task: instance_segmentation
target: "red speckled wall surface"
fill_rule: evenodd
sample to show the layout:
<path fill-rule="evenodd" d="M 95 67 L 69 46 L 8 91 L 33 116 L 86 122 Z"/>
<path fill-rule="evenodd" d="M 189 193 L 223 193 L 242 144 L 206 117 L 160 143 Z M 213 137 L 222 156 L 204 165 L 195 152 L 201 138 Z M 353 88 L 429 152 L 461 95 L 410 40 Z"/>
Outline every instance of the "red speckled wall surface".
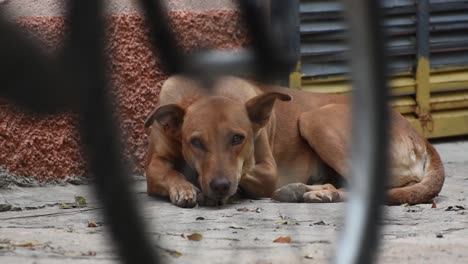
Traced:
<path fill-rule="evenodd" d="M 107 29 L 108 35 L 109 75 L 117 107 L 116 112 L 118 116 L 125 149 L 125 156 L 130 161 L 133 173 L 142 174 L 147 144 L 143 123 L 147 115 L 157 101 L 160 88 L 163 82 L 167 77 L 161 70 L 157 59 L 150 51 L 147 31 L 142 18 L 137 14 L 120 14 L 109 17 Z M 34 116 L 4 101 L 0 101 L 0 166 L 17 175 L 32 177 L 41 180 L 56 179 L 68 176 L 87 174 L 84 159 L 79 147 L 79 136 L 77 132 L 77 120 L 74 115 L 68 113 L 52 116 Z M 238 13 L 234 10 L 214 10 L 198 13 L 179 11 L 169 13 L 174 29 L 184 49 L 188 51 L 202 47 L 228 49 L 240 48 L 246 44 L 245 32 L 238 25 Z M 63 17 L 37 17 L 35 18 L 22 18 L 17 21 L 18 25 L 37 36 L 48 50 L 55 51 L 60 47 L 65 31 Z"/>

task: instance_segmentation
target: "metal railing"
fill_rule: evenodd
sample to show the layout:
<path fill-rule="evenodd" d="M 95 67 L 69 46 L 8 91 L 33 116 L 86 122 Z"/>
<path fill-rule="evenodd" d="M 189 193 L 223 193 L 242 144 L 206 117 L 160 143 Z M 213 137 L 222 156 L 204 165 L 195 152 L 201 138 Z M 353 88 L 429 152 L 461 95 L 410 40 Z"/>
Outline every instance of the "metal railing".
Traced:
<path fill-rule="evenodd" d="M 68 17 L 70 33 L 60 56 L 52 59 L 41 53 L 36 44 L 21 34 L 0 13 L 0 95 L 33 111 L 43 113 L 54 113 L 71 110 L 80 113 L 80 126 L 83 146 L 95 178 L 95 190 L 104 206 L 105 219 L 109 222 L 111 234 L 123 262 L 128 263 L 158 263 L 159 259 L 145 235 L 145 228 L 134 195 L 130 192 L 126 169 L 121 162 L 121 148 L 118 143 L 119 136 L 112 115 L 112 103 L 108 95 L 104 58 L 102 0 L 85 1 L 71 0 L 68 7 Z M 357 1 L 346 0 L 348 20 L 351 27 L 352 65 L 354 72 L 352 165 L 351 174 L 351 192 L 344 232 L 337 249 L 335 263 L 368 263 L 372 261 L 378 241 L 377 234 L 380 211 L 379 205 L 384 202 L 386 165 L 387 114 L 385 80 L 385 64 L 383 56 L 382 33 L 380 29 L 378 1 Z M 250 35 L 252 48 L 235 54 L 215 52 L 196 53 L 189 56 L 182 53 L 169 26 L 161 0 L 139 0 L 142 10 L 149 24 L 154 47 L 158 53 L 164 68 L 168 74 L 186 74 L 207 84 L 216 76 L 225 74 L 236 75 L 253 74 L 257 79 L 265 81 L 288 74 L 295 61 L 294 54 L 282 50 L 277 40 L 284 36 L 277 35 L 288 31 L 276 30 L 272 33 L 261 9 L 263 0 L 238 0 L 239 6 Z M 276 12 L 292 10 L 291 1 L 275 0 Z M 283 19 L 287 19 L 287 13 L 283 13 Z"/>

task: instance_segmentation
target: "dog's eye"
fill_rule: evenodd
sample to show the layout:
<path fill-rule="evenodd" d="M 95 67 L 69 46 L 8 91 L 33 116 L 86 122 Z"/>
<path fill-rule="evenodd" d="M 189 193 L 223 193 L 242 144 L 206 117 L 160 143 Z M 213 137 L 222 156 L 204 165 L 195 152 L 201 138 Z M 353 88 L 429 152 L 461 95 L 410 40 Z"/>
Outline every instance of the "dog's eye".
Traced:
<path fill-rule="evenodd" d="M 192 146 L 199 149 L 203 149 L 203 145 L 201 141 L 199 140 L 201 139 L 195 138 L 193 140 L 192 138 L 190 142 Z"/>
<path fill-rule="evenodd" d="M 238 145 L 242 143 L 245 137 L 242 135 L 237 134 L 233 136 L 232 139 L 231 144 L 234 145 Z"/>

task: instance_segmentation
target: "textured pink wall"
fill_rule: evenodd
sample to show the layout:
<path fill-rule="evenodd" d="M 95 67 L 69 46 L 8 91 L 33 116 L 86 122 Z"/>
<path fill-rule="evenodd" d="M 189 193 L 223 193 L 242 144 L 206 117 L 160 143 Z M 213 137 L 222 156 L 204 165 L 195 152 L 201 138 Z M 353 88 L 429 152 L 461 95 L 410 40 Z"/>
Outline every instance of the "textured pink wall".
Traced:
<path fill-rule="evenodd" d="M 114 88 L 113 93 L 116 100 L 121 131 L 125 144 L 125 154 L 132 164 L 133 173 L 142 173 L 142 166 L 146 152 L 146 135 L 143 128 L 144 119 L 156 102 L 162 82 L 168 77 L 161 71 L 157 58 L 150 51 L 147 30 L 140 15 L 136 14 L 122 14 L 109 17 L 107 30 L 108 34 L 109 76 Z M 14 174 L 33 177 L 37 179 L 44 180 L 72 175 L 80 175 L 87 174 L 83 156 L 79 148 L 79 138 L 76 118 L 71 114 L 63 114 L 55 116 L 38 117 L 27 113 L 4 101 L 0 101 L 0 165 Z M 184 49 L 188 51 L 201 47 L 229 49 L 240 48 L 246 44 L 245 32 L 238 27 L 239 14 L 233 10 L 219 10 L 196 13 L 183 11 L 171 12 L 170 17 Z M 41 17 L 39 18 L 21 18 L 17 24 L 38 36 L 49 50 L 53 51 L 60 47 L 65 31 L 63 17 Z"/>

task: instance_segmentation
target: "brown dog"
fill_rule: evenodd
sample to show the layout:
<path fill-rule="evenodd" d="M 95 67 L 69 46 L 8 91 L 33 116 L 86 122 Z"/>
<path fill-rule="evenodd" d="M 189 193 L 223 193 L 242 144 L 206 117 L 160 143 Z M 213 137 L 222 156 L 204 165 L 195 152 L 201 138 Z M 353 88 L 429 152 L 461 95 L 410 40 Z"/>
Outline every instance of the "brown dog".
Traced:
<path fill-rule="evenodd" d="M 341 184 L 349 169 L 347 154 L 350 127 L 348 97 L 341 95 L 319 94 L 268 86 L 263 87 L 241 79 L 232 77 L 221 77 L 211 90 L 204 89 L 196 82 L 181 76 L 174 76 L 165 81 L 160 94 L 159 105 L 147 118 L 145 125 L 149 130 L 149 145 L 146 171 L 148 194 L 169 196 L 172 203 L 181 207 L 192 207 L 199 203 L 224 202 L 239 191 L 251 198 L 272 197 L 277 200 L 287 202 L 338 202 L 345 198 Z M 389 187 L 389 204 L 414 204 L 428 202 L 440 192 L 444 181 L 444 169 L 438 154 L 432 146 L 414 130 L 400 114 L 392 112 L 391 148 L 390 152 L 392 177 Z"/>

